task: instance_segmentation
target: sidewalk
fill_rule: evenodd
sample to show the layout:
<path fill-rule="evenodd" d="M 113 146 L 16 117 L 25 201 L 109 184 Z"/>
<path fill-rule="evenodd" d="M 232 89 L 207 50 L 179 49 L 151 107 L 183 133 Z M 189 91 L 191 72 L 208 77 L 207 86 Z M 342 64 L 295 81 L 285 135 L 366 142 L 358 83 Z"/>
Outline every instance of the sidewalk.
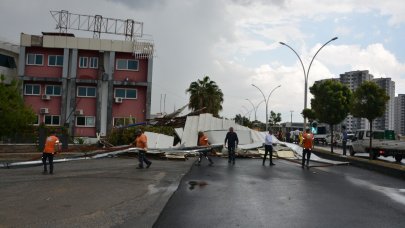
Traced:
<path fill-rule="evenodd" d="M 136 166 L 138 162 L 136 158 L 106 158 L 100 159 L 82 160 L 55 164 L 55 175 L 43 175 L 41 166 L 22 168 L 0 169 L 0 203 L 2 207 L 0 211 L 0 227 L 110 227 L 114 226 L 125 227 L 151 227 L 168 200 L 177 188 L 181 179 L 189 170 L 195 158 L 185 161 L 152 160 L 153 164 L 149 169 L 137 170 Z"/>

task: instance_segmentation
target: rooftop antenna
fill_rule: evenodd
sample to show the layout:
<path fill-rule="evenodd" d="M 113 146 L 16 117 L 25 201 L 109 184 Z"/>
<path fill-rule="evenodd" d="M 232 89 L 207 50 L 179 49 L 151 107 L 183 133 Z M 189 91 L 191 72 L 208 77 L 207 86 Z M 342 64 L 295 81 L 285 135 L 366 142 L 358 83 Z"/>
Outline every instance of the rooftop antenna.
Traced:
<path fill-rule="evenodd" d="M 133 53 L 136 58 L 150 58 L 154 56 L 154 43 L 152 39 L 145 39 L 143 31 L 143 22 L 139 22 L 131 19 L 122 20 L 124 19 L 107 18 L 100 15 L 88 15 L 71 13 L 66 10 L 59 11 L 50 11 L 51 15 L 57 23 L 56 28 L 61 33 L 67 33 L 68 29 L 93 32 L 93 38 L 101 38 L 101 34 L 109 34 L 125 36 L 125 41 L 133 41 Z"/>
<path fill-rule="evenodd" d="M 60 11 L 50 11 L 51 15 L 57 23 L 56 28 L 61 33 L 67 33 L 68 29 L 83 31 L 88 31 L 93 32 L 93 38 L 100 38 L 102 33 L 108 34 L 121 35 L 125 36 L 125 40 L 131 41 L 138 37 L 143 37 L 143 22 L 135 21 L 131 19 L 122 20 L 124 19 L 106 18 L 101 15 L 88 15 L 71 13 L 66 10 L 62 10 Z"/>

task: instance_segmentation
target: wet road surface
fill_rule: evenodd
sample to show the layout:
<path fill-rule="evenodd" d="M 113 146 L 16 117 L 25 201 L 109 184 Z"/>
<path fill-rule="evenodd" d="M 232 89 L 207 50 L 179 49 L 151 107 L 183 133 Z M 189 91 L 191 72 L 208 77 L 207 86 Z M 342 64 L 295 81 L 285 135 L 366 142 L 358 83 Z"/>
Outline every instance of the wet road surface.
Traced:
<path fill-rule="evenodd" d="M 351 166 L 334 166 L 303 169 L 298 164 L 283 160 L 275 160 L 276 166 L 262 166 L 260 159 L 238 159 L 235 166 L 229 165 L 226 159 L 216 158 L 214 167 L 209 167 L 207 163 L 203 163 L 201 167 L 194 166 L 188 174 L 182 179 L 179 188 L 171 198 L 153 227 L 311 227 L 405 227 L 405 181 Z"/>
<path fill-rule="evenodd" d="M 170 161 L 152 160 L 153 164 L 149 169 L 135 169 L 138 163 L 136 158 L 105 158 L 67 162 L 55 164 L 55 175 L 43 175 L 41 166 L 21 168 L 0 169 L 0 227 L 73 227 L 77 228 L 86 227 L 152 227 L 169 198 L 177 188 L 183 175 L 189 171 L 192 161 Z"/>

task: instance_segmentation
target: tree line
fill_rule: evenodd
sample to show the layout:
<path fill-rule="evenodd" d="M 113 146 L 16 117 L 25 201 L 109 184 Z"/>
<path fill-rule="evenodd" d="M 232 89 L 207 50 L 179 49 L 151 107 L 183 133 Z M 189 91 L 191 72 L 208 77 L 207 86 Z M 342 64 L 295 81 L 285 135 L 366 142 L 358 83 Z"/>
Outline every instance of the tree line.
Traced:
<path fill-rule="evenodd" d="M 372 134 L 373 125 L 373 120 L 383 115 L 385 111 L 387 102 L 390 98 L 386 93 L 384 89 L 380 88 L 375 82 L 369 81 L 364 82 L 353 92 L 345 85 L 336 80 L 322 80 L 324 81 L 317 82 L 309 89 L 313 97 L 311 100 L 311 109 L 307 109 L 302 112 L 303 116 L 311 121 L 315 120 L 319 122 L 328 124 L 330 126 L 331 136 L 331 141 L 333 142 L 333 126 L 340 123 L 350 114 L 358 118 L 366 118 L 369 122 L 369 128 Z M 372 137 L 370 137 L 369 147 L 372 148 Z M 331 145 L 331 152 L 333 152 L 333 143 Z"/>
<path fill-rule="evenodd" d="M 346 118 L 349 113 L 355 117 L 366 118 L 369 122 L 372 131 L 372 123 L 374 119 L 383 115 L 389 96 L 376 83 L 369 81 L 363 82 L 353 93 L 347 86 L 336 80 L 326 80 L 315 83 L 309 90 L 313 96 L 311 100 L 311 109 L 302 110 L 302 115 L 311 121 L 315 120 L 329 125 L 333 136 L 333 126 L 340 123 Z M 27 129 L 33 124 L 36 119 L 35 114 L 31 108 L 24 105 L 24 101 L 21 95 L 21 85 L 16 80 L 10 85 L 3 84 L 4 76 L 0 76 L 0 138 L 12 135 L 13 133 Z M 219 113 L 223 108 L 224 96 L 222 91 L 216 83 L 209 78 L 209 76 L 204 76 L 202 80 L 199 79 L 191 83 L 185 92 L 189 94 L 189 109 L 193 111 L 202 110 L 203 113 L 210 113 L 219 118 Z M 244 116 L 239 114 L 235 116 L 235 121 L 240 124 L 252 128 L 264 129 L 264 124 L 259 121 L 251 121 Z M 271 110 L 269 120 L 270 127 L 276 125 L 281 121 L 281 114 Z M 372 142 L 370 137 L 370 148 Z"/>

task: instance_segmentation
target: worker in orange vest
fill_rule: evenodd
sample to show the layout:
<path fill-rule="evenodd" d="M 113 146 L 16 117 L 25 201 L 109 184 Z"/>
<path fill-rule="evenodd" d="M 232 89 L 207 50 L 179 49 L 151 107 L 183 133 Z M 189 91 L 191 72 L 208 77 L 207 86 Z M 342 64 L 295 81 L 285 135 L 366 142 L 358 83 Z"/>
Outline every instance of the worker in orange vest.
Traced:
<path fill-rule="evenodd" d="M 209 146 L 208 137 L 201 131 L 199 131 L 198 134 L 198 146 L 207 147 Z M 201 162 L 203 156 L 208 160 L 210 164 L 208 165 L 212 166 L 214 163 L 211 158 L 208 157 L 208 150 L 204 150 L 199 152 L 199 156 L 197 165 L 200 166 Z"/>
<path fill-rule="evenodd" d="M 137 168 L 138 169 L 142 169 L 144 168 L 143 164 L 145 161 L 146 165 L 146 168 L 148 168 L 151 166 L 152 162 L 147 159 L 146 156 L 147 146 L 148 148 L 147 142 L 147 138 L 146 136 L 141 129 L 137 129 L 136 134 L 135 145 L 138 149 L 139 147 L 138 154 L 139 164 Z"/>
<path fill-rule="evenodd" d="M 56 154 L 60 149 L 59 139 L 60 138 L 56 137 L 55 132 L 54 130 L 51 130 L 50 135 L 46 139 L 44 150 L 43 149 L 42 162 L 44 167 L 43 174 L 47 174 L 47 167 L 46 160 L 48 160 L 49 164 L 50 170 L 49 174 L 53 174 L 53 160 L 54 154 Z"/>
<path fill-rule="evenodd" d="M 310 129 L 306 129 L 306 131 L 302 136 L 302 145 L 303 149 L 302 158 L 302 167 L 303 169 L 305 164 L 308 169 L 309 167 L 309 162 L 313 146 L 314 136 L 311 132 Z"/>

